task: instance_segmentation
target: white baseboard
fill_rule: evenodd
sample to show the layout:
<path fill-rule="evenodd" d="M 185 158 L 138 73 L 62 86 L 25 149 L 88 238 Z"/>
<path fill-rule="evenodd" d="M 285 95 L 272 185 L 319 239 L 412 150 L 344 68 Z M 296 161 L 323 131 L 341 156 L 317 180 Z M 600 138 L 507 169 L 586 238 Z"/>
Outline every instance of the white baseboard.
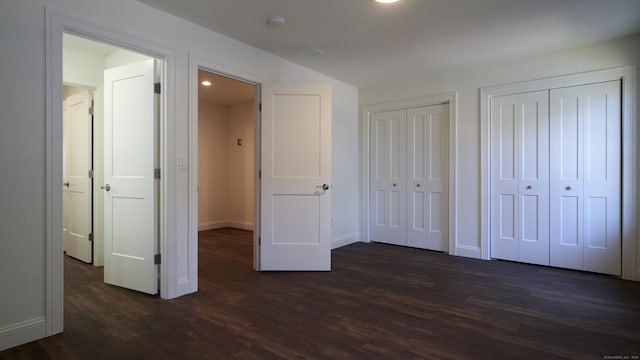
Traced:
<path fill-rule="evenodd" d="M 228 227 L 252 231 L 254 230 L 254 223 L 250 222 L 246 222 L 230 220 L 219 220 L 217 221 L 213 221 L 201 223 L 198 224 L 198 231 L 202 231 L 223 228 Z"/>
<path fill-rule="evenodd" d="M 481 249 L 478 247 L 466 246 L 458 245 L 455 249 L 455 253 L 450 255 L 453 255 L 472 258 L 481 259 Z"/>
<path fill-rule="evenodd" d="M 355 243 L 360 241 L 360 234 L 358 233 L 348 235 L 339 237 L 332 239 L 331 248 L 332 250 L 341 247 Z"/>
<path fill-rule="evenodd" d="M 20 345 L 46 337 L 46 320 L 44 317 L 40 317 L 7 326 L 0 329 L 0 351 Z"/>

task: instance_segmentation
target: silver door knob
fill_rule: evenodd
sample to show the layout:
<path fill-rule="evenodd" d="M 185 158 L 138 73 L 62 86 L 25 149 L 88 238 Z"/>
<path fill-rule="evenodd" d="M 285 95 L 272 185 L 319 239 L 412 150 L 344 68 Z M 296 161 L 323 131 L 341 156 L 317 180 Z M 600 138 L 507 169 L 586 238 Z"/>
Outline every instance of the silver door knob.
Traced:
<path fill-rule="evenodd" d="M 420 184 L 416 184 L 416 188 L 417 186 L 418 188 L 422 186 Z"/>
<path fill-rule="evenodd" d="M 325 191 L 329 189 L 330 188 L 328 184 L 324 184 L 320 186 L 317 186 L 317 188 L 320 188 Z"/>
<path fill-rule="evenodd" d="M 105 185 L 100 187 L 100 188 L 105 190 L 106 191 L 110 191 L 111 188 L 109 184 L 107 184 Z"/>
<path fill-rule="evenodd" d="M 566 185 L 565 190 L 571 190 L 571 186 L 567 186 Z"/>
<path fill-rule="evenodd" d="M 64 181 L 63 186 L 68 187 L 70 187 L 70 183 L 69 182 L 65 182 Z"/>
<path fill-rule="evenodd" d="M 396 186 L 395 182 L 394 184 L 392 184 L 393 187 L 397 187 Z"/>
<path fill-rule="evenodd" d="M 527 185 L 526 188 L 527 189 L 532 189 L 532 186 L 531 185 Z"/>

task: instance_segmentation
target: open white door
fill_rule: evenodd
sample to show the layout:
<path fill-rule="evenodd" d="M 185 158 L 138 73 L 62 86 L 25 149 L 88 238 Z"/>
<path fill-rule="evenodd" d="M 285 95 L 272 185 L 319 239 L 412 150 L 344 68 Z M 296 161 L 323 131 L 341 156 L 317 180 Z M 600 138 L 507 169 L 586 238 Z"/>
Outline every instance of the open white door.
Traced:
<path fill-rule="evenodd" d="M 105 109 L 104 126 L 104 178 L 105 214 L 104 235 L 105 251 L 104 282 L 111 284 L 155 295 L 158 291 L 157 266 L 154 262 L 157 246 L 157 234 L 155 203 L 156 186 L 154 178 L 156 126 L 156 109 L 154 89 L 155 68 L 153 59 L 106 70 L 104 76 Z"/>
<path fill-rule="evenodd" d="M 64 250 L 68 255 L 88 263 L 93 262 L 92 240 L 90 236 L 92 231 L 92 178 L 91 174 L 92 166 L 92 116 L 90 112 L 91 104 L 91 96 L 88 89 L 67 98 L 64 104 L 63 128 L 64 166 L 63 174 L 64 196 L 64 236 Z"/>
<path fill-rule="evenodd" d="M 268 84 L 262 86 L 261 167 L 261 227 L 260 270 L 327 271 L 331 268 L 330 248 L 331 238 L 331 198 L 329 193 L 331 176 L 331 87 L 325 84 Z"/>

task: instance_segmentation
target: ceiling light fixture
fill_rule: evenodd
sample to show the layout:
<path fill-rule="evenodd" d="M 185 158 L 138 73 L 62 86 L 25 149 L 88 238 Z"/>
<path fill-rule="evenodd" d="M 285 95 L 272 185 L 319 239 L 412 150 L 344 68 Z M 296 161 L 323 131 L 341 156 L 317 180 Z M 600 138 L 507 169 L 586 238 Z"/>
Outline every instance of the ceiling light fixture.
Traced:
<path fill-rule="evenodd" d="M 398 1 L 399 0 L 373 0 L 376 2 L 386 4 L 394 3 Z"/>
<path fill-rule="evenodd" d="M 285 22 L 285 17 L 280 15 L 273 15 L 268 18 L 267 23 L 268 26 L 275 28 L 282 26 Z"/>
<path fill-rule="evenodd" d="M 204 81 L 203 81 L 200 83 L 204 86 L 210 86 L 213 84 L 210 81 L 206 80 Z"/>

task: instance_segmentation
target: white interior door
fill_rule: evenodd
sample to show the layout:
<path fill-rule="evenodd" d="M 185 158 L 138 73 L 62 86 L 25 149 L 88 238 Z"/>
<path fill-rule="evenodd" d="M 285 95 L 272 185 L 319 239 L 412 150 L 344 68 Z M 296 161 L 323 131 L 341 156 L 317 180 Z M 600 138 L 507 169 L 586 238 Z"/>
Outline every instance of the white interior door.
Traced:
<path fill-rule="evenodd" d="M 88 89 L 67 98 L 64 104 L 65 111 L 63 119 L 64 133 L 63 139 L 64 145 L 64 166 L 66 171 L 63 182 L 65 188 L 64 201 L 64 215 L 65 233 L 64 250 L 68 255 L 88 263 L 92 262 L 93 249 L 91 235 L 92 229 L 92 178 L 90 173 L 92 169 L 92 117 L 90 113 L 91 103 L 91 96 Z"/>
<path fill-rule="evenodd" d="M 494 258 L 545 265 L 549 265 L 549 122 L 548 91 L 535 92 L 494 97 L 491 101 L 491 255 Z"/>
<path fill-rule="evenodd" d="M 154 89 L 155 68 L 153 59 L 106 70 L 104 75 L 105 101 L 104 134 L 104 158 L 105 234 L 104 238 L 105 250 L 104 282 L 111 284 L 155 295 L 158 289 L 157 268 L 154 262 L 157 246 L 156 208 L 154 171 L 156 148 L 156 109 Z"/>
<path fill-rule="evenodd" d="M 331 124 L 332 98 L 330 85 L 320 84 L 308 85 L 266 84 L 262 87 L 261 215 L 260 270 L 330 270 L 331 226 L 331 198 L 330 193 L 331 173 Z"/>
<path fill-rule="evenodd" d="M 448 251 L 448 192 L 447 183 L 449 168 L 448 145 L 448 104 L 407 109 L 407 226 L 407 246 L 440 251 Z"/>
<path fill-rule="evenodd" d="M 602 83 L 551 90 L 551 166 L 550 170 L 551 222 L 551 265 L 561 267 L 621 275 L 621 112 L 620 81 Z"/>
<path fill-rule="evenodd" d="M 371 116 L 371 126 L 370 211 L 370 241 L 401 245 L 407 245 L 406 232 L 406 110 L 397 110 L 374 113 Z"/>

